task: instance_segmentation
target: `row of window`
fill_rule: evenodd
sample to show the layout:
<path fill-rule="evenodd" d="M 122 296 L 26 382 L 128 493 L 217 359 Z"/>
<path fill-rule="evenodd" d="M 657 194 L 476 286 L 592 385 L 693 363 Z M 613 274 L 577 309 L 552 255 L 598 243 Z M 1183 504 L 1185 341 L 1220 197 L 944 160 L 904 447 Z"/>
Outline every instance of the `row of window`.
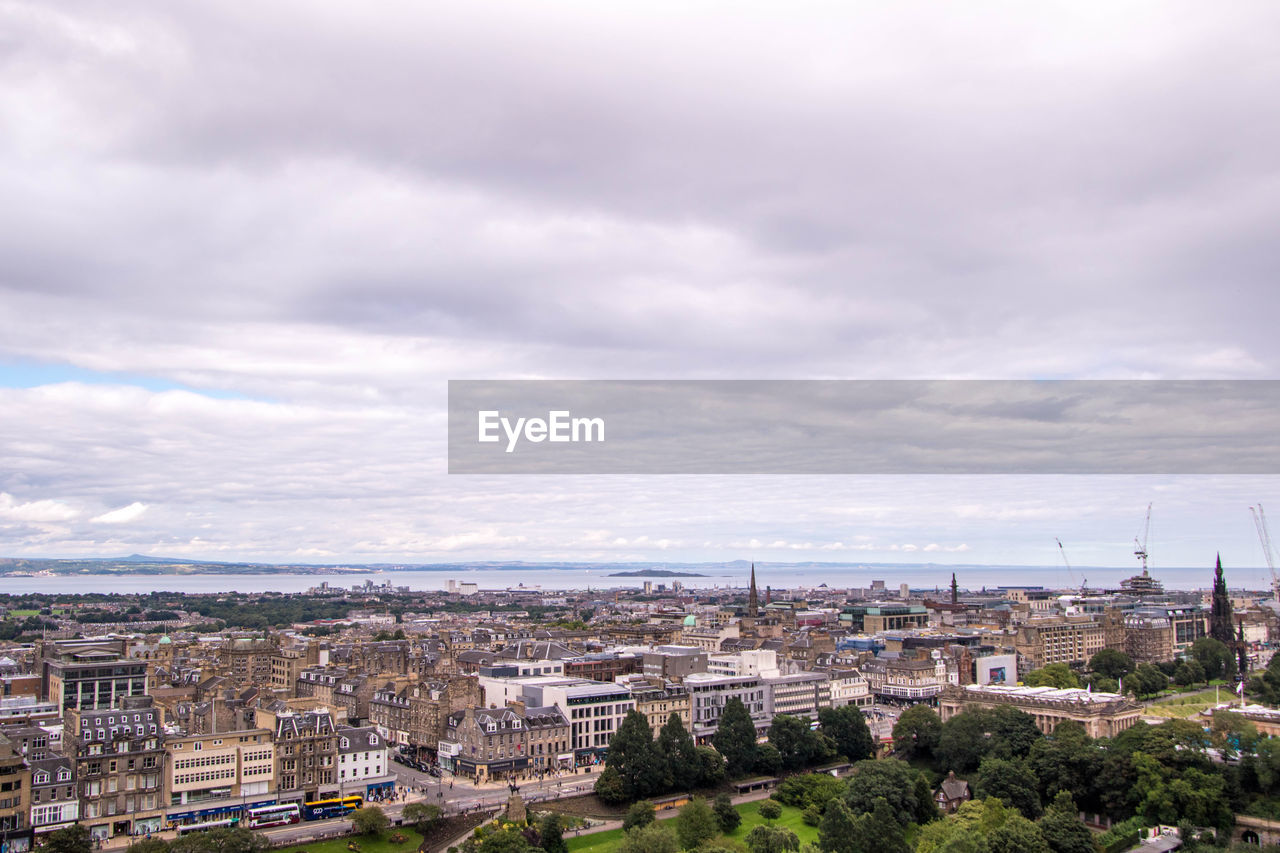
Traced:
<path fill-rule="evenodd" d="M 214 766 L 226 764 L 234 764 L 237 757 L 233 754 L 221 754 L 223 755 L 205 756 L 179 759 L 174 762 L 174 769 L 188 769 L 194 767 L 199 767 Z"/>
<path fill-rule="evenodd" d="M 183 774 L 175 775 L 174 780 L 174 784 L 189 784 L 195 782 L 200 782 L 230 779 L 234 779 L 235 775 L 234 769 L 228 768 L 225 769 L 188 774 Z"/>
<path fill-rule="evenodd" d="M 78 810 L 77 803 L 68 803 L 66 804 L 42 806 L 32 809 L 33 826 L 42 826 L 74 819 Z"/>

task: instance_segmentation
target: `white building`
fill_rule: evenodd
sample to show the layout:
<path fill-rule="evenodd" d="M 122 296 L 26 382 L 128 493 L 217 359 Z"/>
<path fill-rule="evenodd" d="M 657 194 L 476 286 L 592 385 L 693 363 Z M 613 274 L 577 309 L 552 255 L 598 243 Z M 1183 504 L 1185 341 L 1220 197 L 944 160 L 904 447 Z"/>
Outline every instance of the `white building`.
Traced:
<path fill-rule="evenodd" d="M 710 673 L 695 673 L 686 677 L 684 683 L 690 697 L 690 730 L 697 743 L 707 743 L 717 730 L 725 704 L 733 697 L 742 701 L 752 718 L 758 731 L 766 730 L 772 718 L 765 712 L 765 690 L 758 676 L 719 675 Z"/>
<path fill-rule="evenodd" d="M 764 713 L 769 720 L 779 714 L 815 719 L 819 710 L 831 706 L 829 677 L 823 672 L 802 672 L 788 675 L 761 676 L 760 682 L 764 690 Z"/>
<path fill-rule="evenodd" d="M 780 674 L 776 651 L 769 649 L 756 649 L 730 654 L 720 654 L 708 656 L 708 673 L 718 675 L 749 676 L 775 676 Z"/>
<path fill-rule="evenodd" d="M 855 669 L 833 670 L 830 674 L 830 701 L 832 707 L 843 707 L 849 705 L 853 705 L 860 708 L 870 706 L 873 701 L 868 680 Z"/>
<path fill-rule="evenodd" d="M 486 705 L 491 708 L 501 708 L 518 701 L 528 708 L 556 707 L 570 723 L 570 747 L 573 751 L 576 767 L 603 760 L 611 738 L 628 712 L 637 706 L 627 687 L 614 683 L 598 682 L 580 678 L 553 675 L 503 676 L 481 674 L 479 680 Z"/>
<path fill-rule="evenodd" d="M 389 769 L 389 747 L 387 741 L 372 727 L 338 728 L 338 780 L 342 794 L 357 793 L 363 796 L 377 795 L 381 791 L 394 787 L 394 774 Z"/>

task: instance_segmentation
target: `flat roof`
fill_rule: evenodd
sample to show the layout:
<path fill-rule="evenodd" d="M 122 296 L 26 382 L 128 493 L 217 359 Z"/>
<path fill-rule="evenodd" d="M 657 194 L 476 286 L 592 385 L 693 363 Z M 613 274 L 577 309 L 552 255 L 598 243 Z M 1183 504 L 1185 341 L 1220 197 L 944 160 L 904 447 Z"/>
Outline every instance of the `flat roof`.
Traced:
<path fill-rule="evenodd" d="M 1125 698 L 1118 693 L 1095 692 L 1080 688 L 1063 688 L 998 685 L 971 685 L 964 686 L 967 691 L 992 695 L 1005 695 L 1019 697 L 1066 701 L 1096 703 L 1113 702 Z"/>

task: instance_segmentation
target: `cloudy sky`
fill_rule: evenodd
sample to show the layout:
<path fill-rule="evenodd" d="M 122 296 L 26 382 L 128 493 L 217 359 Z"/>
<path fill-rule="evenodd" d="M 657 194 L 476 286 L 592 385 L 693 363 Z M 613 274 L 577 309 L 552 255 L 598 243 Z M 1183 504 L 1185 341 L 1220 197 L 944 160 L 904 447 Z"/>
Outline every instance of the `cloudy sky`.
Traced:
<path fill-rule="evenodd" d="M 1055 564 L 1060 536 L 1079 564 L 1126 565 L 1150 502 L 1152 565 L 1261 564 L 1247 505 L 1280 501 L 1275 477 L 449 477 L 445 472 L 445 391 L 448 378 L 1280 378 L 1276 272 L 1280 265 L 1279 7 L 1272 3 L 747 3 L 271 3 L 2 0 L 0 25 L 0 556 L 185 555 L 218 559 L 422 562 L 467 559 L 813 559 Z"/>

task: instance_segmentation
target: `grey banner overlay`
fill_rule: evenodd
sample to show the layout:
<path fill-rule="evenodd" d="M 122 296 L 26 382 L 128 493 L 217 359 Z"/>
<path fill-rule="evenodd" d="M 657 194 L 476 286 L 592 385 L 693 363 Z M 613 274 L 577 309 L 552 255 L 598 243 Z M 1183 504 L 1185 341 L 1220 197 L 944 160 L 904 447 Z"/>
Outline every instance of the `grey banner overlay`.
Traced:
<path fill-rule="evenodd" d="M 455 380 L 449 382 L 449 473 L 457 474 L 1272 474 L 1280 472 L 1280 380 L 1196 380 L 1192 381 L 784 380 L 741 381 Z M 482 425 L 491 441 L 480 441 Z"/>

